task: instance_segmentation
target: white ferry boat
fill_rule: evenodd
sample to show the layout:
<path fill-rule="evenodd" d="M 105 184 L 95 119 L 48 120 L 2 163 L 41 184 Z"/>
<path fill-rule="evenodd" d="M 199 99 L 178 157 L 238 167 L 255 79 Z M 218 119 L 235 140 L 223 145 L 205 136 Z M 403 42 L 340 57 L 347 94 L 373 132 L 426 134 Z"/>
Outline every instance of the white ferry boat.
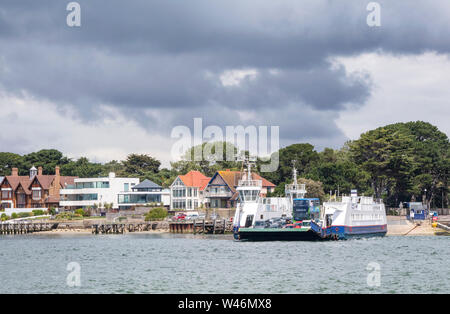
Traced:
<path fill-rule="evenodd" d="M 239 194 L 239 198 L 234 219 L 234 225 L 235 229 L 242 227 L 248 228 L 254 226 L 256 221 L 261 221 L 279 217 L 284 217 L 288 219 L 292 217 L 292 203 L 289 197 L 261 197 L 260 195 L 262 188 L 262 180 L 253 180 L 251 172 L 252 163 L 248 162 L 246 172 L 238 183 L 238 187 L 236 189 Z"/>
<path fill-rule="evenodd" d="M 387 224 L 385 206 L 381 201 L 377 202 L 372 197 L 358 196 L 356 190 L 352 190 L 351 196 L 343 196 L 341 201 L 324 202 L 321 215 L 321 219 L 311 222 L 311 229 L 315 232 L 323 239 L 342 239 L 366 237 L 383 236 L 387 233 Z"/>
<path fill-rule="evenodd" d="M 303 198 L 306 193 L 305 184 L 297 184 L 296 169 L 293 169 L 294 177 L 294 183 L 285 186 L 286 197 L 270 197 L 264 198 L 260 197 L 260 193 L 262 186 L 261 180 L 253 180 L 251 173 L 251 163 L 247 163 L 248 168 L 247 172 L 239 182 L 237 189 L 239 193 L 239 200 L 234 219 L 234 233 L 235 239 L 242 240 L 262 241 L 279 240 L 309 240 L 318 238 L 314 232 L 310 232 L 311 227 L 309 222 L 299 222 L 295 227 L 292 223 L 295 218 L 295 213 L 293 209 L 294 199 Z"/>

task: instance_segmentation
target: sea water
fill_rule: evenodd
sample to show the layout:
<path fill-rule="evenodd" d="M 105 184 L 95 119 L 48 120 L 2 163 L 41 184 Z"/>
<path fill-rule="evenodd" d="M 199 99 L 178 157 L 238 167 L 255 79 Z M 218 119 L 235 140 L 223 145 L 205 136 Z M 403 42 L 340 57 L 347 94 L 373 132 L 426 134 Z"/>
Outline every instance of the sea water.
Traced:
<path fill-rule="evenodd" d="M 443 236 L 390 236 L 382 238 L 328 242 L 236 242 L 229 236 L 209 236 L 162 234 L 93 235 L 88 234 L 72 235 L 31 235 L 0 236 L 0 293 L 225 293 L 427 293 L 447 293 L 450 289 L 450 238 Z"/>

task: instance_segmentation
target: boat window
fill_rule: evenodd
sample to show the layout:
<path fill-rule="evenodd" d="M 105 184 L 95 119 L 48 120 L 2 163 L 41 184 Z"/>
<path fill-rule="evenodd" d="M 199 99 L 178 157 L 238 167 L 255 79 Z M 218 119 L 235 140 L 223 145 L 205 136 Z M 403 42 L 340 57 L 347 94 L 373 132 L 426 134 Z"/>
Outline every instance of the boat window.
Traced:
<path fill-rule="evenodd" d="M 247 228 L 251 226 L 252 226 L 253 222 L 253 219 L 254 215 L 248 215 L 246 218 L 245 228 Z"/>
<path fill-rule="evenodd" d="M 241 201 L 248 202 L 253 202 L 257 200 L 259 193 L 259 191 L 257 190 L 241 190 L 239 193 Z"/>

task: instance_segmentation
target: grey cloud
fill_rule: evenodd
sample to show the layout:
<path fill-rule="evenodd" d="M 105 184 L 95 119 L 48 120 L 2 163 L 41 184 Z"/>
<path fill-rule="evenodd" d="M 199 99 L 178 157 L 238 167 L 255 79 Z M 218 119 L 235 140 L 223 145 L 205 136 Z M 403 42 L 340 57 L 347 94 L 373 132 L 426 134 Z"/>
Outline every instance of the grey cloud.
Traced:
<path fill-rule="evenodd" d="M 83 120 L 94 120 L 106 114 L 99 109 L 100 104 L 121 109 L 122 114 L 141 123 L 152 132 L 167 132 L 174 125 L 186 122 L 197 116 L 220 125 L 241 123 L 237 111 L 244 110 L 254 112 L 257 117 L 247 123 L 254 124 L 281 125 L 282 136 L 285 141 L 301 138 L 341 138 L 342 134 L 332 121 L 348 102 L 361 107 L 369 96 L 372 88 L 370 77 L 347 73 L 344 68 L 332 68 L 327 61 L 329 57 L 339 55 L 353 55 L 377 49 L 392 53 L 415 54 L 428 49 L 448 53 L 450 49 L 449 22 L 449 5 L 447 1 L 435 1 L 432 6 L 428 1 L 379 1 L 382 6 L 382 28 L 369 28 L 366 24 L 366 3 L 358 0 L 348 1 L 304 1 L 288 0 L 210 1 L 204 0 L 174 1 L 161 0 L 157 1 L 79 0 L 82 8 L 82 28 L 68 28 L 65 23 L 67 2 L 54 0 L 26 1 L 4 0 L 0 6 L 0 84 L 7 92 L 17 93 L 26 92 L 64 106 L 73 106 Z M 260 74 L 253 80 L 244 80 L 240 86 L 225 87 L 220 84 L 219 76 L 226 69 L 256 68 Z M 270 69 L 278 69 L 278 75 L 271 74 Z M 157 114 L 146 114 L 144 110 L 153 110 Z"/>

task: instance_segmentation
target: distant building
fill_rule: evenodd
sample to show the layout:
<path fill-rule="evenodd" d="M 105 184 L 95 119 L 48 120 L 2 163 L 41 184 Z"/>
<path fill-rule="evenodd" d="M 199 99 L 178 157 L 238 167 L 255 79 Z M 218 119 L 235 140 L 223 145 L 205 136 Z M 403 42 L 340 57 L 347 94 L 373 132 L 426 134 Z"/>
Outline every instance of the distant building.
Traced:
<path fill-rule="evenodd" d="M 70 184 L 73 184 L 76 177 L 64 176 L 60 176 L 60 169 L 57 165 L 55 168 L 55 175 L 43 175 L 42 167 L 37 168 L 33 167 L 30 170 L 29 176 L 19 176 L 17 168 L 13 168 L 10 176 L 4 177 L 0 184 L 1 189 L 1 193 L 0 197 L 1 201 L 1 207 L 10 209 L 17 208 L 21 209 L 28 208 L 44 208 L 59 207 L 59 190 Z"/>
<path fill-rule="evenodd" d="M 209 201 L 209 206 L 212 208 L 235 208 L 238 200 L 238 195 L 236 188 L 239 182 L 245 175 L 243 172 L 226 170 L 227 171 L 219 171 L 215 173 L 209 182 L 205 190 L 205 197 L 207 197 Z M 255 173 L 251 173 L 254 180 L 262 180 L 262 185 L 261 196 L 264 197 L 270 192 L 274 191 L 276 185 Z"/>
<path fill-rule="evenodd" d="M 164 189 L 159 185 L 147 179 L 142 182 L 132 187 L 130 192 L 125 192 L 119 193 L 118 198 L 119 209 L 129 209 L 136 206 L 143 206 L 147 204 L 152 204 L 156 203 L 163 206 L 170 206 L 170 190 Z"/>
<path fill-rule="evenodd" d="M 127 192 L 131 192 L 134 186 L 138 185 L 140 180 L 137 178 L 117 178 L 113 172 L 107 177 L 93 178 L 80 178 L 74 180 L 74 184 L 65 188 L 60 190 L 60 206 L 69 209 L 74 209 L 92 207 L 104 208 L 105 204 L 112 205 L 112 209 L 119 209 L 119 195 Z"/>
<path fill-rule="evenodd" d="M 202 174 L 201 172 L 192 170 L 185 175 L 179 175 L 174 181 L 170 187 L 171 202 L 170 209 L 173 210 L 194 210 L 206 206 L 208 201 L 204 194 L 204 190 L 209 182 L 210 178 Z"/>

